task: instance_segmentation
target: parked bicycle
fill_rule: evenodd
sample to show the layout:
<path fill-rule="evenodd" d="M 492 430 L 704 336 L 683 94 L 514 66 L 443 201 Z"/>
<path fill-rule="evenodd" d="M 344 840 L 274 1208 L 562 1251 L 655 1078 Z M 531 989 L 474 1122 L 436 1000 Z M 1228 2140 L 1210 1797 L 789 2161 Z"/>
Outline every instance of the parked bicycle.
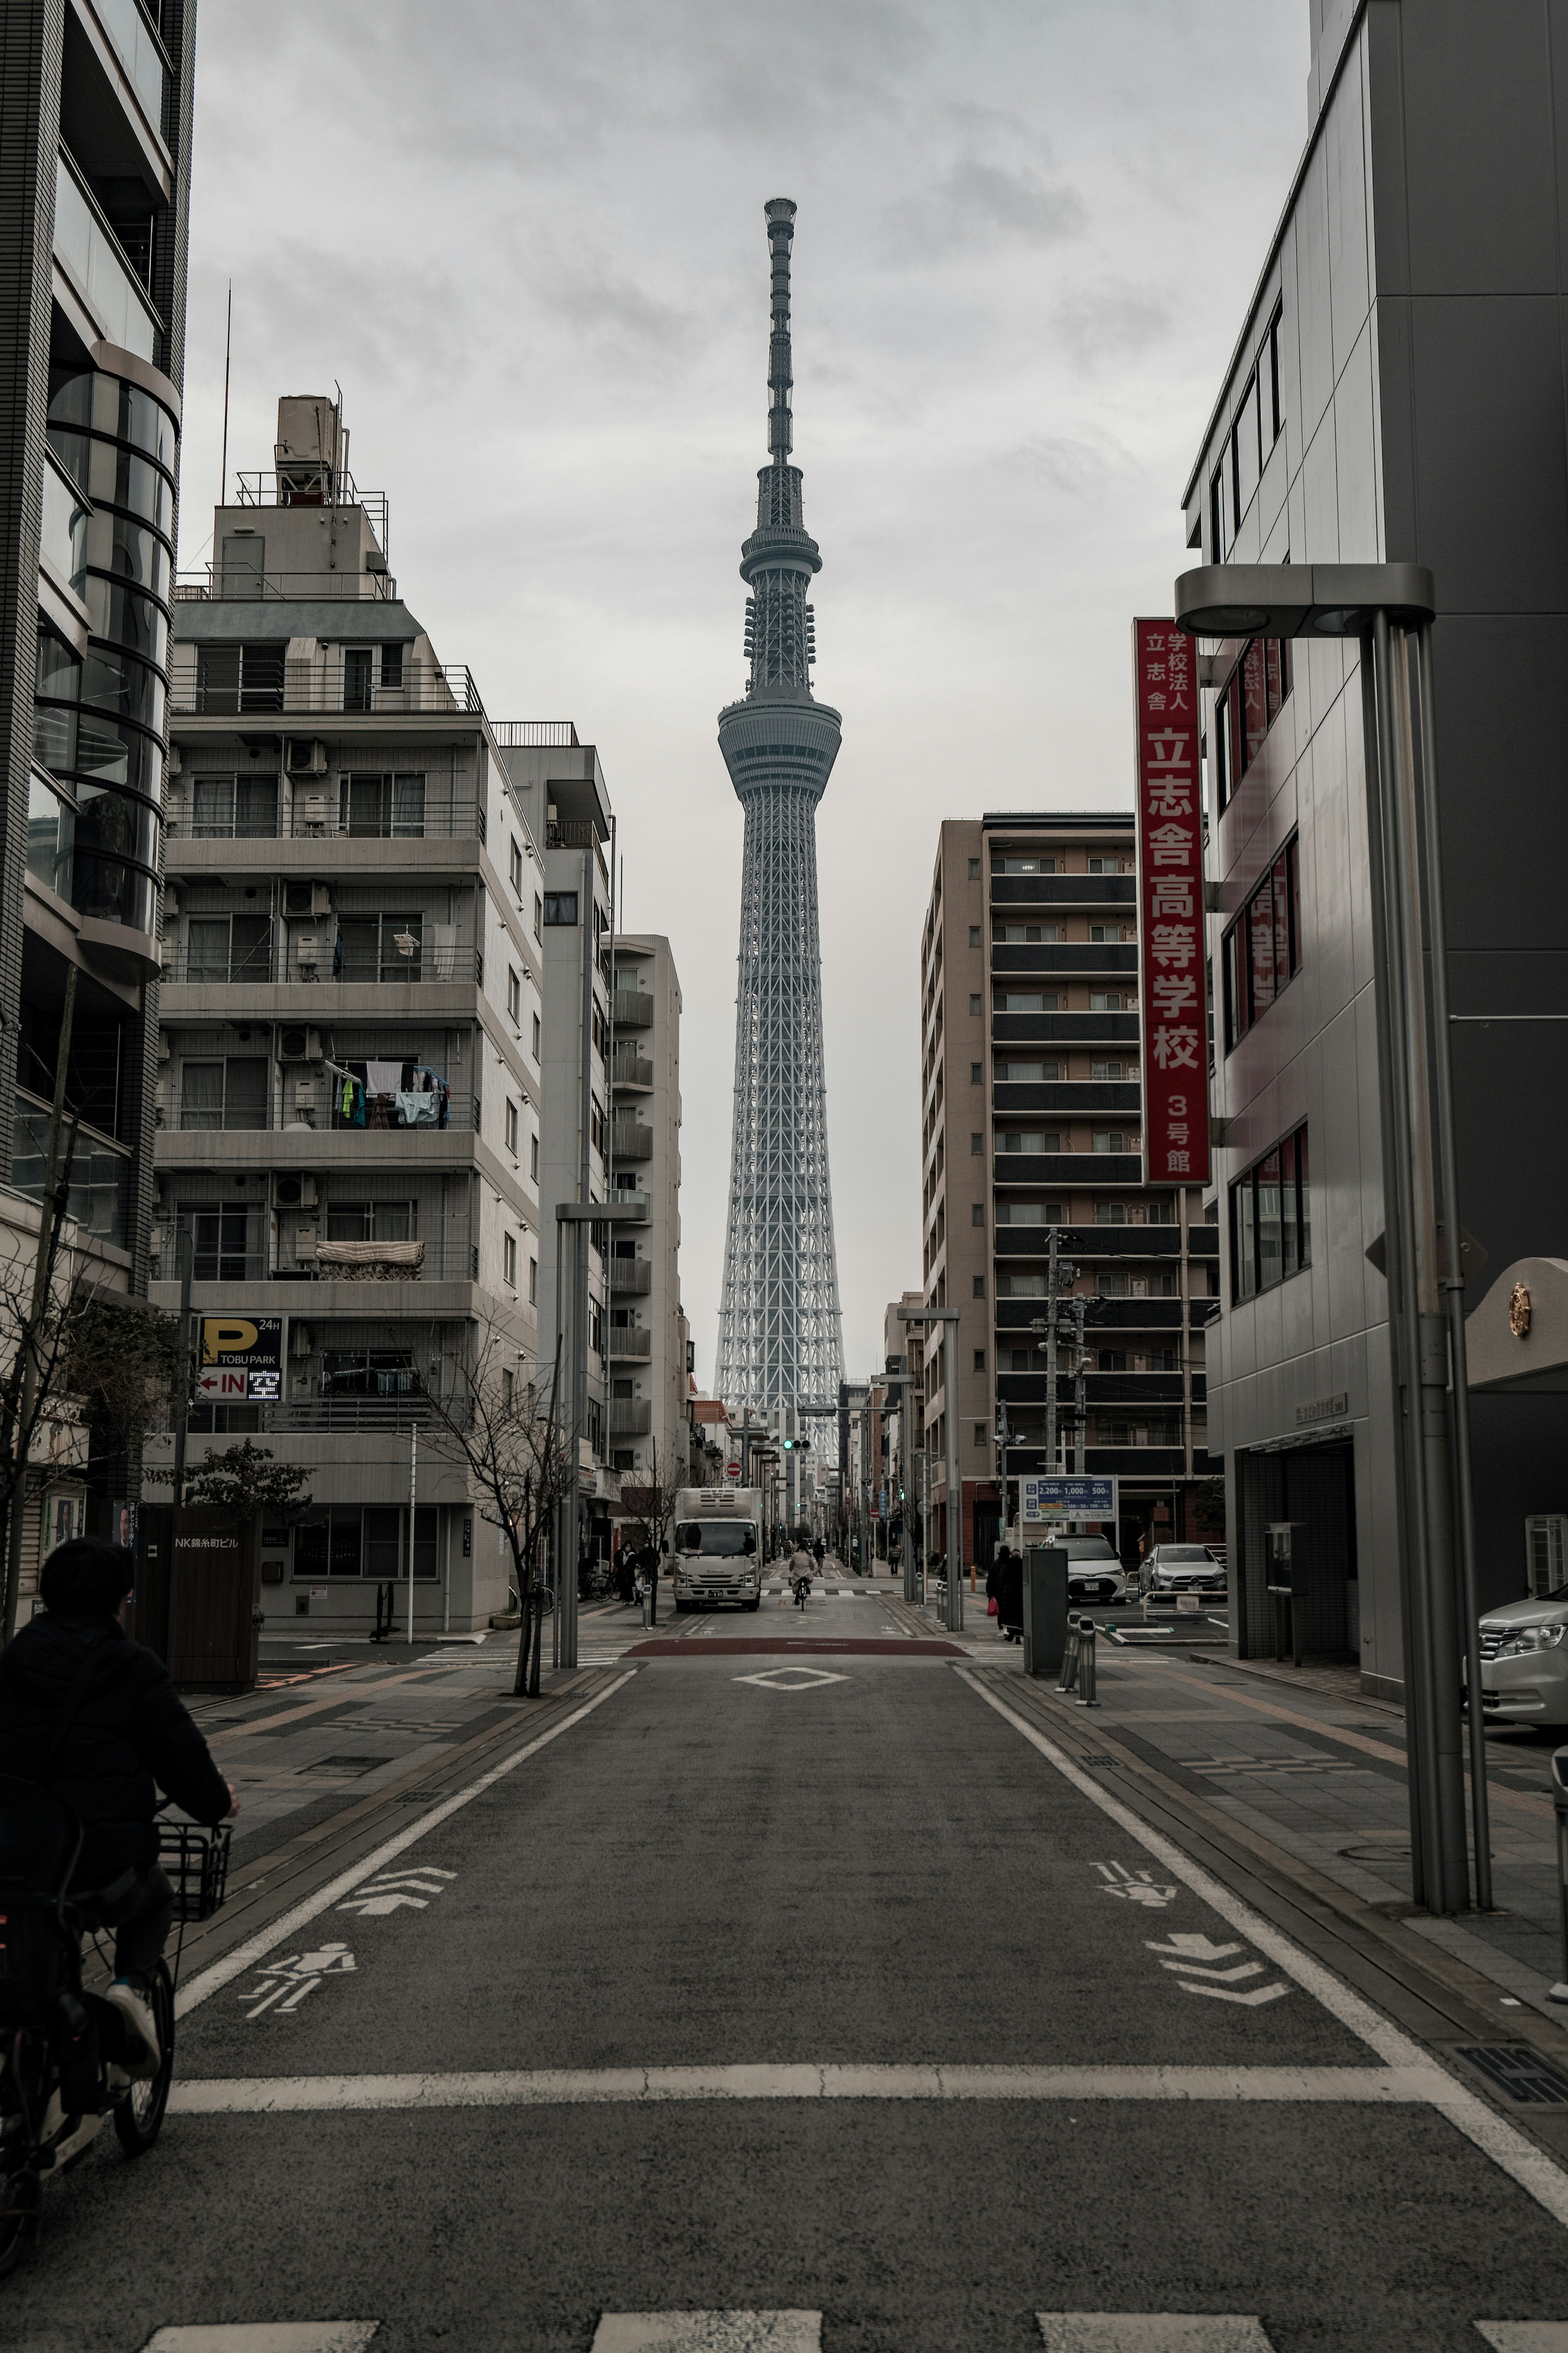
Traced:
<path fill-rule="evenodd" d="M 154 2076 L 133 2083 L 100 2049 L 100 2027 L 109 2008 L 82 1988 L 84 1943 L 108 1962 L 110 1926 L 91 1894 L 68 1894 L 82 1844 L 81 1827 L 69 1809 L 36 1783 L 0 1776 L 0 2278 L 11 2272 L 39 2229 L 43 2186 L 83 2154 L 110 2116 L 122 2149 L 131 2158 L 147 2154 L 157 2139 L 166 2112 L 174 2064 L 174 2001 L 186 1922 L 208 1919 L 225 1901 L 231 1830 L 160 1820 L 160 1862 L 172 1883 L 179 1930 L 173 1967 L 159 1959 L 150 2000 L 162 2057 Z"/>

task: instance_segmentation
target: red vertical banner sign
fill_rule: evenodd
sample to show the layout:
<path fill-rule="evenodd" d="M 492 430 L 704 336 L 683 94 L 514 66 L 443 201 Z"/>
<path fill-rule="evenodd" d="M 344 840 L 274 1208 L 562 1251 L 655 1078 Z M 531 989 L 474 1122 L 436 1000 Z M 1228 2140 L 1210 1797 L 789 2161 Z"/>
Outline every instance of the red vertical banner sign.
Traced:
<path fill-rule="evenodd" d="M 1167 619 L 1136 619 L 1133 625 L 1138 792 L 1137 848 L 1142 989 L 1144 1182 L 1155 1186 L 1207 1182 L 1210 1167 L 1198 702 L 1194 641 Z"/>

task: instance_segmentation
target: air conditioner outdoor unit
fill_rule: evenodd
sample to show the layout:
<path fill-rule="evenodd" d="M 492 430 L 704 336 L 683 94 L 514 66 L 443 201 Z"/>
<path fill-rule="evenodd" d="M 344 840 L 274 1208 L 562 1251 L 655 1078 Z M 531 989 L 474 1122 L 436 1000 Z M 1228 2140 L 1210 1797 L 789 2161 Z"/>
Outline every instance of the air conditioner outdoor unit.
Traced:
<path fill-rule="evenodd" d="M 157 1059 L 160 1063 L 170 1061 L 172 1055 L 172 1045 L 169 1034 L 166 1030 L 160 1029 L 157 1034 Z"/>
<path fill-rule="evenodd" d="M 302 821 L 310 829 L 324 831 L 329 818 L 329 803 L 325 794 L 311 793 L 296 805 L 300 813 Z"/>
<path fill-rule="evenodd" d="M 325 743 L 318 739 L 292 738 L 288 741 L 286 754 L 286 767 L 290 776 L 321 776 L 327 773 L 327 748 Z"/>
<path fill-rule="evenodd" d="M 321 1033 L 319 1029 L 304 1027 L 284 1027 L 279 1033 L 279 1051 L 281 1060 L 287 1063 L 320 1062 L 323 1058 Z"/>
<path fill-rule="evenodd" d="M 296 1259 L 302 1260 L 315 1256 L 319 1230 L 314 1223 L 297 1225 L 294 1230 L 294 1244 Z"/>
<path fill-rule="evenodd" d="M 1531 1599 L 1542 1599 L 1561 1589 L 1568 1581 L 1568 1514 L 1537 1514 L 1525 1517 L 1525 1530 L 1528 1592 Z"/>
<path fill-rule="evenodd" d="M 163 889 L 163 909 L 166 918 L 176 918 L 180 914 L 182 902 L 178 887 L 171 882 L 165 882 Z"/>
<path fill-rule="evenodd" d="M 297 966 L 303 971 L 313 971 L 320 962 L 320 942 L 314 934 L 299 935 L 294 942 L 294 959 Z"/>
<path fill-rule="evenodd" d="M 183 769 L 183 759 L 181 748 L 177 744 L 171 744 L 166 756 L 165 772 L 169 775 L 179 775 Z"/>
<path fill-rule="evenodd" d="M 316 1208 L 318 1201 L 318 1185 L 313 1174 L 289 1173 L 278 1176 L 276 1187 L 276 1199 L 279 1208 Z"/>
<path fill-rule="evenodd" d="M 323 881 L 307 881 L 289 880 L 284 884 L 284 913 L 288 917 L 319 919 L 331 913 L 332 902 L 330 885 Z"/>

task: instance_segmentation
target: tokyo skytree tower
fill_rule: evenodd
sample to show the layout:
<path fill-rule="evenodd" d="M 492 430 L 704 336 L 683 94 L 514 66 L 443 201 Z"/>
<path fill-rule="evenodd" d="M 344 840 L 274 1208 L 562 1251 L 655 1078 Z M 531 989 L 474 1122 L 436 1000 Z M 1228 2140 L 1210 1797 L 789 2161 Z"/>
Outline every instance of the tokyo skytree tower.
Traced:
<path fill-rule="evenodd" d="M 760 470 L 756 531 L 742 543 L 741 573 L 749 588 L 744 642 L 751 672 L 745 698 L 720 712 L 719 744 L 745 817 L 740 941 L 733 1132 L 716 1389 L 731 1409 L 837 1400 L 842 1351 L 826 1122 L 815 814 L 840 746 L 840 713 L 813 700 L 808 673 L 815 658 L 813 611 L 805 591 L 822 559 L 803 522 L 801 470 L 787 461 L 793 446 L 790 257 L 795 204 L 777 198 L 764 206 L 773 270 L 768 465 Z"/>

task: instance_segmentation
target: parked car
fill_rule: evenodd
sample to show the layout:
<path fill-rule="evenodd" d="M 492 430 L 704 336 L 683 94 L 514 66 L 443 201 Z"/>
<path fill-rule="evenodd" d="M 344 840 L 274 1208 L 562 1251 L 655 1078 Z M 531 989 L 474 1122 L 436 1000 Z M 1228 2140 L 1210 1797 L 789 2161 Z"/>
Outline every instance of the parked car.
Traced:
<path fill-rule="evenodd" d="M 1068 1602 L 1108 1601 L 1119 1603 L 1129 1598 L 1129 1584 L 1116 1551 L 1105 1535 L 1066 1535 L 1049 1536 L 1048 1540 L 1068 1554 Z"/>
<path fill-rule="evenodd" d="M 1560 1728 L 1568 1726 L 1568 1589 L 1552 1596 L 1518 1601 L 1488 1612 L 1479 1621 L 1483 1713 L 1489 1721 L 1531 1723 Z"/>
<path fill-rule="evenodd" d="M 1226 1594 L 1226 1573 L 1224 1566 L 1205 1545 L 1167 1543 L 1154 1546 L 1140 1563 L 1140 1589 L 1146 1598 L 1158 1599 L 1186 1593 L 1222 1597 Z"/>

